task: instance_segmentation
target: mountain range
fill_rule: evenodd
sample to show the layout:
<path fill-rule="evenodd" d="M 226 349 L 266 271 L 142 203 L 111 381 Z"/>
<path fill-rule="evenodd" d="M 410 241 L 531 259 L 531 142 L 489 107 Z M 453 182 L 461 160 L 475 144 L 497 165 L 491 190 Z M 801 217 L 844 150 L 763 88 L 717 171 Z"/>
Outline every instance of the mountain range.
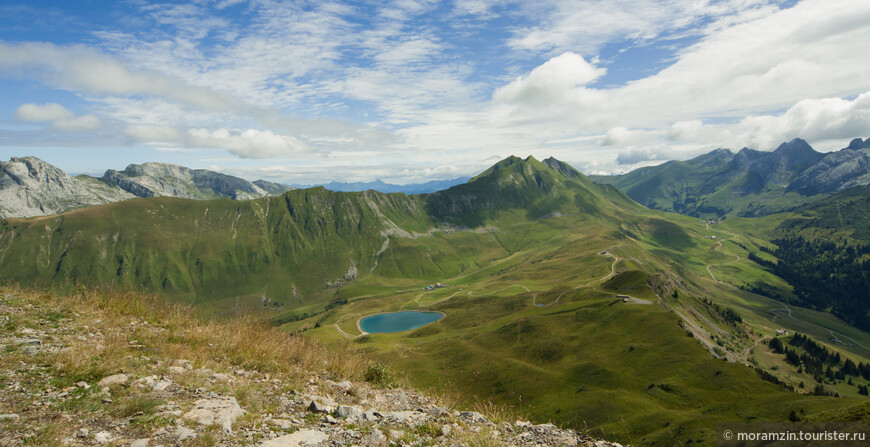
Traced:
<path fill-rule="evenodd" d="M 613 186 L 595 182 L 560 160 L 508 157 L 463 184 L 433 193 L 416 195 L 331 191 L 319 186 L 251 200 L 192 200 L 173 197 L 136 198 L 49 216 L 0 220 L 0 280 L 73 294 L 101 289 L 144 291 L 191 305 L 210 319 L 250 314 L 289 331 L 361 350 L 367 357 L 396 365 L 416 387 L 443 389 L 445 383 L 469 403 L 479 398 L 516 407 L 535 420 L 586 429 L 625 442 L 660 445 L 714 442 L 716 422 L 733 419 L 784 421 L 793 418 L 816 421 L 866 418 L 870 404 L 860 393 L 870 381 L 848 365 L 870 365 L 870 335 L 821 310 L 805 309 L 802 292 L 774 273 L 773 241 L 786 223 L 791 234 L 815 234 L 833 211 L 823 208 L 750 219 L 736 217 L 717 224 L 644 207 Z M 426 310 L 444 313 L 443 319 L 418 329 L 392 334 L 362 334 L 355 323 L 366 315 L 406 310 Z M 839 356 L 824 356 L 829 375 L 809 359 L 799 367 L 767 346 L 781 329 L 808 335 Z M 781 159 L 764 165 L 788 182 L 790 168 L 809 161 Z M 797 353 L 819 355 L 820 349 L 794 347 Z M 856 217 L 866 202 L 854 198 Z M 182 190 L 173 182 L 163 182 L 164 189 Z M 425 286 L 441 282 L 444 287 L 427 290 Z M 122 177 L 138 178 L 135 168 Z M 765 154 L 749 154 L 757 163 Z"/>
<path fill-rule="evenodd" d="M 384 193 L 395 193 L 399 192 L 407 194 L 417 194 L 430 193 L 450 188 L 450 187 L 467 182 L 471 178 L 467 177 L 457 177 L 457 178 L 445 180 L 435 180 L 417 184 L 407 184 L 403 185 L 387 183 L 380 179 L 370 182 L 343 182 L 333 181 L 328 183 L 324 183 L 311 185 L 293 185 L 298 188 L 307 188 L 317 186 L 322 186 L 332 191 L 349 192 L 359 192 L 369 190 L 373 190 Z"/>
<path fill-rule="evenodd" d="M 137 197 L 173 197 L 193 199 L 206 199 L 227 198 L 235 200 L 248 200 L 263 197 L 280 195 L 289 190 L 321 185 L 291 186 L 262 180 L 250 182 L 241 178 L 204 169 L 193 169 L 166 163 L 154 163 L 132 164 L 122 171 L 108 169 L 102 177 L 94 177 L 86 175 L 70 176 L 60 169 L 35 157 L 13 157 L 9 162 L 0 162 L 0 218 L 11 217 L 27 217 L 55 214 L 74 209 L 119 201 Z M 322 185 L 333 191 L 357 191 L 374 190 L 385 193 L 400 192 L 408 194 L 430 193 L 466 182 L 468 177 L 445 180 L 438 180 L 417 184 L 399 185 L 386 183 L 382 181 L 349 183 L 333 181 Z"/>
<path fill-rule="evenodd" d="M 206 170 L 195 170 L 171 164 L 157 163 L 131 164 L 124 171 L 109 170 L 100 178 L 83 175 L 72 177 L 61 170 L 35 157 L 19 157 L 6 162 L 0 162 L 0 217 L 26 217 L 55 214 L 77 208 L 121 201 L 137 197 L 157 197 L 164 196 L 197 199 L 229 198 L 236 200 L 245 200 L 280 194 L 293 188 L 284 185 L 263 181 L 249 182 L 241 178 Z"/>
<path fill-rule="evenodd" d="M 845 149 L 825 154 L 817 152 L 805 140 L 797 139 L 781 144 L 775 151 L 765 152 L 744 148 L 736 153 L 726 149 L 718 149 L 687 161 L 670 161 L 656 166 L 641 168 L 622 175 L 592 177 L 595 181 L 614 185 L 624 191 L 633 199 L 647 207 L 700 217 L 745 216 L 760 216 L 794 209 L 822 198 L 822 194 L 840 191 L 851 187 L 870 183 L 870 139 L 855 138 Z"/>

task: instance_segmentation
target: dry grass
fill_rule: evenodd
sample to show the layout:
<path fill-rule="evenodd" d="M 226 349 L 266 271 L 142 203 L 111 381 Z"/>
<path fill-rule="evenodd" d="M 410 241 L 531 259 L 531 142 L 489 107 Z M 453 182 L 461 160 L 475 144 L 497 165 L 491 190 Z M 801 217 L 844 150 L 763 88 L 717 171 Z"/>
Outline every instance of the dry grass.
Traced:
<path fill-rule="evenodd" d="M 504 442 L 493 436 L 491 432 L 485 430 L 478 433 L 473 433 L 473 432 L 465 434 L 459 436 L 460 441 L 471 447 L 501 447 L 506 445 Z"/>
<path fill-rule="evenodd" d="M 299 375 L 301 371 L 314 371 L 323 370 L 335 376 L 361 380 L 369 362 L 348 343 L 327 346 L 307 337 L 293 335 L 250 316 L 226 321 L 206 321 L 196 317 L 196 313 L 191 307 L 170 303 L 147 294 L 83 289 L 74 296 L 60 296 L 24 290 L 14 286 L 2 286 L 2 293 L 14 295 L 23 302 L 29 301 L 43 305 L 48 303 L 57 314 L 75 314 L 96 322 L 89 330 L 100 331 L 103 337 L 96 343 L 92 340 L 77 342 L 56 356 L 55 366 L 69 377 L 87 381 L 123 370 L 130 357 L 153 354 L 166 359 L 186 359 L 201 367 L 228 363 L 241 368 L 275 374 Z M 138 348 L 129 343 L 135 340 L 145 348 Z"/>

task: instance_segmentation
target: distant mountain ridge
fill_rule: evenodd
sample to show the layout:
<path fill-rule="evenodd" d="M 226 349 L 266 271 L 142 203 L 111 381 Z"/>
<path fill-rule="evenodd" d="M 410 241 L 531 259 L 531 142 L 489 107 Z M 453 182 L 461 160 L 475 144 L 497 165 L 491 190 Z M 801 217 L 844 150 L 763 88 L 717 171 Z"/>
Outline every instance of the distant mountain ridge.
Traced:
<path fill-rule="evenodd" d="M 202 169 L 195 170 L 171 164 L 161 163 L 145 163 L 140 165 L 131 164 L 123 171 L 108 170 L 100 180 L 108 185 L 117 187 L 139 197 L 165 196 L 196 199 L 230 198 L 236 200 L 247 200 L 267 196 L 271 193 L 254 183 L 237 177 Z M 292 188 L 284 187 L 279 194 Z M 274 192 L 281 188 L 271 188 Z"/>
<path fill-rule="evenodd" d="M 755 216 L 790 210 L 818 199 L 819 194 L 838 192 L 851 187 L 870 183 L 870 140 L 854 139 L 847 148 L 826 154 L 817 152 L 804 140 L 797 138 L 778 146 L 776 150 L 767 152 L 744 148 L 735 154 L 727 149 L 718 149 L 686 161 L 670 161 L 657 166 L 641 168 L 623 175 L 590 177 L 595 181 L 614 185 L 626 192 L 629 197 L 648 207 L 700 217 L 708 217 L 730 215 Z"/>
<path fill-rule="evenodd" d="M 135 195 L 121 189 L 114 188 L 92 177 L 86 176 L 71 177 L 61 170 L 35 157 L 18 157 L 6 162 L 0 162 L 0 217 L 28 217 L 54 214 L 76 208 L 115 202 L 135 197 Z"/>
<path fill-rule="evenodd" d="M 330 190 L 340 192 L 359 192 L 369 190 L 373 190 L 385 193 L 392 193 L 399 192 L 407 194 L 418 194 L 431 193 L 447 189 L 453 186 L 467 182 L 471 177 L 457 177 L 457 178 L 445 180 L 436 180 L 415 184 L 407 184 L 403 185 L 386 183 L 380 179 L 370 182 L 341 182 L 333 181 L 328 183 L 324 183 L 311 185 L 293 185 L 299 188 L 306 188 L 316 186 L 322 186 Z"/>
<path fill-rule="evenodd" d="M 282 194 L 294 187 L 261 180 L 250 182 L 238 177 L 202 169 L 193 169 L 166 163 L 154 163 L 132 164 L 122 171 L 108 170 L 99 178 L 86 175 L 70 176 L 62 170 L 35 157 L 13 157 L 9 162 L 0 162 L 0 218 L 27 217 L 56 214 L 79 208 L 116 202 L 138 197 L 158 197 L 162 196 L 195 199 L 207 199 L 228 198 L 235 200 L 246 200 Z"/>
<path fill-rule="evenodd" d="M 99 178 L 88 175 L 70 176 L 62 170 L 35 157 L 13 157 L 9 162 L 0 162 L 0 218 L 30 217 L 55 214 L 79 208 L 116 202 L 137 197 L 174 197 L 201 200 L 223 198 L 246 200 L 279 195 L 293 189 L 321 186 L 333 191 L 342 192 L 373 190 L 385 193 L 401 192 L 407 194 L 433 193 L 469 181 L 469 176 L 445 180 L 437 180 L 416 184 L 399 185 L 386 183 L 382 181 L 348 183 L 334 182 L 315 185 L 293 186 L 262 180 L 250 181 L 230 175 L 203 169 L 193 169 L 168 163 L 148 162 L 141 164 L 131 164 L 121 171 L 109 169 Z"/>

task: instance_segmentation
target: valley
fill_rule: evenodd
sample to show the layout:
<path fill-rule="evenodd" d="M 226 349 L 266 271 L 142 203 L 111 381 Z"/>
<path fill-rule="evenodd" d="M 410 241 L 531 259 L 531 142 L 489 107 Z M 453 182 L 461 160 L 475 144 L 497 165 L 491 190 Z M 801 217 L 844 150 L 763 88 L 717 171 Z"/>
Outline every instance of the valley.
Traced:
<path fill-rule="evenodd" d="M 800 332 L 856 364 L 870 363 L 870 335 L 821 310 L 811 310 L 752 292 L 770 289 L 797 301 L 790 284 L 750 257 L 771 260 L 772 241 L 793 213 L 712 221 L 645 208 L 612 186 L 595 183 L 559 160 L 509 157 L 462 185 L 432 194 L 341 193 L 318 188 L 287 191 L 284 195 L 244 201 L 161 198 L 136 199 L 32 219 L 7 219 L 0 223 L 0 269 L 4 281 L 74 293 L 79 290 L 141 290 L 194 306 L 203 318 L 225 319 L 250 314 L 290 332 L 356 350 L 392 366 L 417 388 L 456 394 L 458 400 L 508 406 L 532 419 L 587 431 L 594 436 L 644 445 L 709 444 L 719 421 L 787 420 L 793 412 L 806 420 L 866 420 L 870 403 L 859 391 L 870 379 L 856 375 L 840 378 L 797 368 L 768 347 L 771 339 Z M 440 312 L 444 318 L 409 331 L 365 334 L 357 322 L 368 315 L 402 311 Z"/>

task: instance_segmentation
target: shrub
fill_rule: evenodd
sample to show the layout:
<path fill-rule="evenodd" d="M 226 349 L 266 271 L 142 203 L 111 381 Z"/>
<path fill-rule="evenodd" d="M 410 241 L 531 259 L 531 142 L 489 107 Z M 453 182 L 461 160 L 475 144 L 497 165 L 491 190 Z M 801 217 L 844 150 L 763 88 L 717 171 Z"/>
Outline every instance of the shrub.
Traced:
<path fill-rule="evenodd" d="M 364 374 L 364 379 L 368 382 L 381 387 L 390 388 L 397 386 L 392 372 L 387 366 L 380 363 L 375 363 L 370 365 L 369 365 Z"/>

